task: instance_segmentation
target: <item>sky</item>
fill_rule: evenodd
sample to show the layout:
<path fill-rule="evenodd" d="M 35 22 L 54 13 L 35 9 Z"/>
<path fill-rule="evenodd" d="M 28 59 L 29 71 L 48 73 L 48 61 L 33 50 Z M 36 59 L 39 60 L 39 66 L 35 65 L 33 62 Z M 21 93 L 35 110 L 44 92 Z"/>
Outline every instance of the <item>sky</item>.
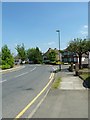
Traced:
<path fill-rule="evenodd" d="M 69 43 L 69 41 L 73 40 L 73 39 L 78 37 L 81 38 L 85 38 L 88 34 L 88 2 L 3 2 L 2 5 L 2 45 L 7 44 L 11 51 L 12 52 L 16 54 L 16 52 L 15 48 L 17 44 L 21 44 L 24 43 L 26 49 L 36 47 L 36 46 L 39 47 L 42 52 L 46 52 L 48 49 L 49 48 L 59 48 L 58 35 L 58 34 L 56 31 L 56 30 L 60 30 L 60 47 L 61 49 L 65 49 Z"/>

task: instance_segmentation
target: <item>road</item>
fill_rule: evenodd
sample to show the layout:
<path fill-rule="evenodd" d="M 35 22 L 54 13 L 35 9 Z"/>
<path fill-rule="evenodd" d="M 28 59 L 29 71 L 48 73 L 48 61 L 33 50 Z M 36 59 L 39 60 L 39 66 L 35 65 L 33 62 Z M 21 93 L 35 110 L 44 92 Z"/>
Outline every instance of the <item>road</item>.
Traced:
<path fill-rule="evenodd" d="M 25 65 L 25 68 L 11 72 L 9 72 L 5 74 L 2 75 L 2 112 L 3 118 L 15 118 L 22 109 L 25 108 L 26 105 L 31 101 L 32 101 L 33 97 L 34 99 L 35 97 L 45 86 L 49 81 L 49 78 L 52 70 L 53 70 L 52 66 L 46 65 L 48 66 L 42 65 Z"/>

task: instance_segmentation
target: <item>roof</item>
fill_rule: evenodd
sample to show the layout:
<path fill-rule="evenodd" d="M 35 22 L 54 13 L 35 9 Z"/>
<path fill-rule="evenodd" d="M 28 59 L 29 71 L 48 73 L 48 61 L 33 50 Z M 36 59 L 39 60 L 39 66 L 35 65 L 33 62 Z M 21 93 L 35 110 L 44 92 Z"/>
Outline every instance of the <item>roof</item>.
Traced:
<path fill-rule="evenodd" d="M 47 52 L 42 55 L 45 56 L 46 55 L 53 50 L 55 50 L 56 54 L 57 53 L 60 51 L 56 48 L 54 49 L 50 48 L 46 51 Z"/>

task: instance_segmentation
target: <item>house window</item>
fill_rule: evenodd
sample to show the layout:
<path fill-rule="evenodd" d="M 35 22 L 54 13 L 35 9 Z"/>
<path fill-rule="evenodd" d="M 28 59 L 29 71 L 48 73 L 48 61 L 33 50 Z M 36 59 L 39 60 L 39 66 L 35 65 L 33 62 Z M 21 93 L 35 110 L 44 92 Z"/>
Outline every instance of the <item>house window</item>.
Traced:
<path fill-rule="evenodd" d="M 71 62 L 71 58 L 69 58 L 69 62 Z"/>
<path fill-rule="evenodd" d="M 67 52 L 62 53 L 65 55 L 67 55 Z"/>
<path fill-rule="evenodd" d="M 67 62 L 67 58 L 64 58 L 64 62 Z"/>

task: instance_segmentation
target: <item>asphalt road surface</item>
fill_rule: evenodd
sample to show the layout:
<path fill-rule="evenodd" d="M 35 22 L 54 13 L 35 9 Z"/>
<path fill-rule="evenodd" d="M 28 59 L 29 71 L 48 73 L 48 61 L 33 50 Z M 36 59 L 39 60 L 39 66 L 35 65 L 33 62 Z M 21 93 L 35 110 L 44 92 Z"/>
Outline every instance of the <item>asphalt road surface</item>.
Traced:
<path fill-rule="evenodd" d="M 2 112 L 3 118 L 15 118 L 18 113 L 35 97 L 45 86 L 48 83 L 49 79 L 51 73 L 49 73 L 53 70 L 52 66 L 46 65 L 48 66 L 42 65 L 25 65 L 25 68 L 11 72 L 9 72 L 7 73 L 2 75 Z"/>

